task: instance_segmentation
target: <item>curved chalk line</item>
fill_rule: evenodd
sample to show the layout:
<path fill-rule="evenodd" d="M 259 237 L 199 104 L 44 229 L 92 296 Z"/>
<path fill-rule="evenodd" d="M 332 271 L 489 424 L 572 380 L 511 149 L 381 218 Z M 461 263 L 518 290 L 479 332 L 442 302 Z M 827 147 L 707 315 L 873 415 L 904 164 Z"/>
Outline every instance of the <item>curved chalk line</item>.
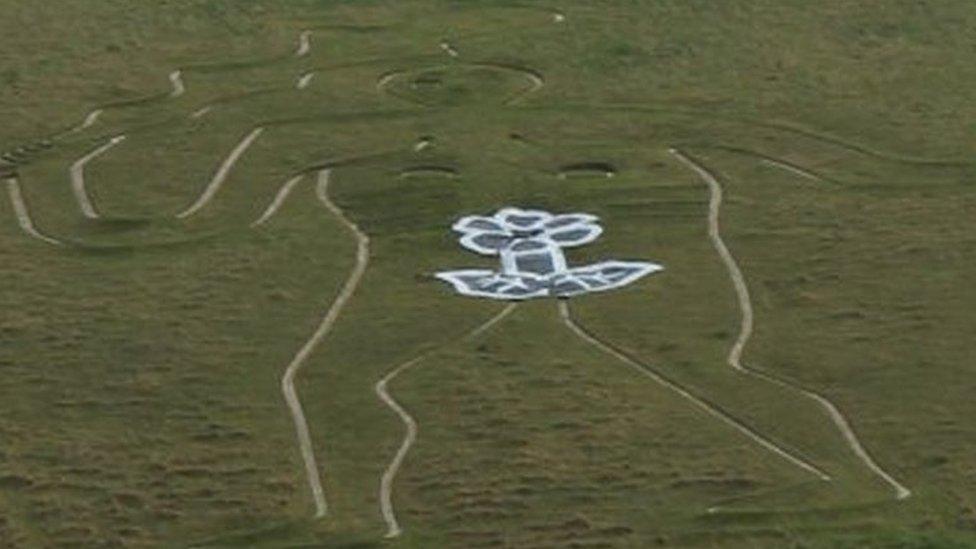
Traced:
<path fill-rule="evenodd" d="M 403 441 L 381 478 L 379 494 L 382 515 L 389 529 L 384 537 L 391 538 L 398 536 L 403 532 L 397 520 L 392 500 L 392 485 L 405 457 L 416 440 L 418 429 L 417 421 L 387 392 L 387 385 L 403 372 L 445 347 L 448 343 L 412 359 L 398 366 L 392 370 L 376 384 L 374 388 L 378 397 L 399 416 L 405 425 L 406 431 Z M 464 342 L 478 337 L 509 315 L 518 304 L 512 302 L 496 315 L 460 338 L 455 342 Z"/>
<path fill-rule="evenodd" d="M 413 151 L 417 153 L 421 152 L 427 149 L 432 146 L 433 139 L 428 137 L 423 137 L 418 139 L 413 148 Z"/>
<path fill-rule="evenodd" d="M 24 201 L 19 181 L 16 177 L 6 178 L 8 191 L 18 222 L 22 230 L 29 235 L 50 244 L 58 246 L 65 246 L 62 242 L 47 236 L 38 231 L 34 225 L 25 201 Z"/>
<path fill-rule="evenodd" d="M 765 165 L 778 168 L 810 180 L 819 181 L 823 180 L 815 174 L 804 169 L 778 160 L 768 159 L 762 159 L 760 162 Z"/>
<path fill-rule="evenodd" d="M 186 91 L 186 87 L 183 78 L 183 70 L 179 69 L 173 71 L 168 74 L 168 78 L 172 87 L 169 97 L 174 98 L 184 95 Z M 68 134 L 80 132 L 92 126 L 104 112 L 104 109 L 99 108 L 89 112 L 83 122 L 77 126 L 58 135 L 58 137 Z M 306 55 L 310 50 L 310 41 L 311 31 L 303 31 L 299 38 L 299 45 L 295 55 L 299 57 Z M 196 119 L 201 117 L 213 110 L 211 106 L 206 106 L 197 110 L 190 114 L 190 118 Z"/>
<path fill-rule="evenodd" d="M 572 317 L 566 300 L 560 300 L 559 307 L 561 316 L 565 324 L 578 336 L 586 342 L 627 364 L 640 373 L 682 396 L 707 413 L 727 424 L 768 450 L 799 467 L 817 476 L 824 481 L 831 481 L 831 476 L 805 459 L 793 454 L 716 406 L 694 395 L 676 382 L 669 380 L 652 368 L 636 360 L 584 329 Z"/>
<path fill-rule="evenodd" d="M 104 112 L 103 109 L 95 109 L 88 113 L 82 123 L 75 127 L 71 129 L 68 133 L 75 133 L 80 132 L 92 126 Z"/>
<path fill-rule="evenodd" d="M 316 330 L 300 349 L 286 368 L 281 381 L 282 392 L 292 416 L 300 449 L 316 510 L 315 518 L 324 517 L 328 509 L 306 419 L 294 383 L 295 376 L 314 349 L 331 330 L 343 308 L 355 292 L 367 267 L 369 259 L 369 239 L 331 200 L 328 195 L 328 187 L 331 171 L 327 169 L 319 172 L 316 195 L 323 204 L 357 239 L 357 250 L 356 263 L 339 294 L 332 303 Z"/>
<path fill-rule="evenodd" d="M 441 41 L 439 47 L 447 54 L 453 58 L 458 58 L 459 54 L 458 50 L 450 43 L 446 41 Z"/>
<path fill-rule="evenodd" d="M 251 224 L 251 228 L 261 225 L 270 219 L 281 207 L 293 189 L 304 177 L 304 175 L 298 175 L 284 183 L 268 207 L 258 219 Z"/>
<path fill-rule="evenodd" d="M 195 119 L 199 119 L 207 114 L 212 111 L 213 107 L 209 105 L 202 107 L 195 111 L 190 114 L 190 118 Z"/>
<path fill-rule="evenodd" d="M 779 158 L 760 152 L 736 146 L 718 145 L 695 145 L 695 148 L 708 148 L 726 151 L 758 160 L 761 165 L 780 169 L 786 171 L 803 178 L 822 183 L 829 183 L 834 184 L 838 183 L 812 170 L 781 158 Z"/>
<path fill-rule="evenodd" d="M 868 468 L 893 488 L 897 499 L 905 499 L 913 493 L 880 467 L 863 446 L 846 417 L 829 399 L 815 392 L 765 373 L 742 365 L 741 358 L 745 347 L 752 334 L 754 326 L 754 313 L 748 288 L 744 276 L 735 259 L 721 236 L 719 220 L 723 194 L 721 185 L 714 174 L 679 150 L 670 148 L 669 152 L 698 175 L 708 186 L 710 193 L 709 216 L 709 236 L 716 250 L 726 266 L 736 292 L 742 315 L 740 333 L 728 356 L 727 362 L 734 369 L 745 374 L 797 391 L 819 403 L 826 411 L 842 434 L 851 450 L 857 455 Z"/>
<path fill-rule="evenodd" d="M 182 96 L 186 90 L 182 77 L 182 70 L 176 70 L 171 72 L 168 77 L 172 86 L 172 90 L 169 97 L 174 98 Z"/>
<path fill-rule="evenodd" d="M 296 83 L 296 89 L 301 90 L 306 88 L 314 77 L 316 73 L 312 72 L 307 72 L 300 76 L 300 77 Z"/>
<path fill-rule="evenodd" d="M 203 192 L 194 204 L 178 214 L 177 217 L 182 219 L 192 215 L 204 207 L 210 201 L 220 188 L 228 176 L 231 170 L 240 158 L 260 135 L 264 131 L 264 127 L 258 127 L 250 132 L 232 151 L 224 161 Z"/>
<path fill-rule="evenodd" d="M 107 143 L 95 149 L 72 164 L 69 171 L 70 178 L 73 192 L 80 208 L 84 216 L 90 219 L 98 219 L 100 216 L 89 196 L 85 184 L 84 173 L 84 169 L 87 163 L 121 143 L 126 139 L 126 135 L 120 135 L 110 139 Z"/>
<path fill-rule="evenodd" d="M 306 30 L 301 33 L 299 37 L 299 44 L 297 49 L 295 52 L 295 57 L 302 57 L 308 55 L 311 49 L 311 31 Z"/>
<path fill-rule="evenodd" d="M 77 133 L 93 126 L 104 112 L 104 109 L 98 108 L 89 112 L 81 123 L 73 128 L 57 135 L 56 137 L 60 137 L 69 134 Z M 169 97 L 174 98 L 178 97 L 184 94 L 186 90 L 185 84 L 182 79 L 182 70 L 176 70 L 169 73 L 168 78 L 172 88 Z"/>

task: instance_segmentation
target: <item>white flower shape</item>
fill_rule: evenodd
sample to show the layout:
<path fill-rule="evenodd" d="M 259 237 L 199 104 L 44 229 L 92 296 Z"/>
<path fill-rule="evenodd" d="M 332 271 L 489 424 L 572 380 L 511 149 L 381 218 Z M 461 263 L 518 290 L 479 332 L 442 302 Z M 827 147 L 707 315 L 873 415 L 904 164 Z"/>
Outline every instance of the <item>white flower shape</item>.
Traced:
<path fill-rule="evenodd" d="M 561 248 L 578 246 L 594 241 L 602 234 L 602 228 L 596 223 L 598 217 L 588 214 L 576 213 L 556 215 L 537 210 L 527 210 L 511 207 L 500 210 L 492 216 L 465 216 L 452 225 L 454 230 L 463 234 L 460 243 L 466 248 L 482 255 L 497 255 L 519 244 L 524 247 L 532 246 L 525 241 L 536 241 L 540 248 L 553 246 Z"/>
<path fill-rule="evenodd" d="M 547 212 L 507 207 L 490 216 L 469 216 L 461 218 L 452 226 L 455 231 L 462 233 L 460 242 L 465 248 L 484 255 L 500 255 L 501 270 L 473 269 L 439 272 L 436 277 L 453 285 L 457 292 L 467 296 L 509 300 L 521 300 L 542 297 L 568 297 L 618 288 L 663 269 L 660 265 L 648 262 L 626 261 L 608 261 L 580 267 L 569 267 L 562 249 L 592 242 L 603 232 L 596 216 L 580 213 L 554 215 Z"/>

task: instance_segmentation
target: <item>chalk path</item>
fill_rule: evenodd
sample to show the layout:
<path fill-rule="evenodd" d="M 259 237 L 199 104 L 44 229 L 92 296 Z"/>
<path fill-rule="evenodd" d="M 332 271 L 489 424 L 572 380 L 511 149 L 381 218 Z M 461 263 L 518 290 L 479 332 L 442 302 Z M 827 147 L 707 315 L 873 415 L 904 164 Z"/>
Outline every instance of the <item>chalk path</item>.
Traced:
<path fill-rule="evenodd" d="M 827 398 L 817 393 L 760 371 L 743 366 L 741 359 L 745 347 L 753 332 L 754 326 L 754 313 L 748 288 L 744 276 L 735 259 L 721 236 L 720 227 L 720 213 L 723 197 L 722 187 L 714 174 L 682 152 L 676 149 L 670 149 L 670 153 L 692 170 L 706 183 L 710 192 L 709 215 L 709 237 L 727 269 L 737 295 L 742 316 L 739 335 L 728 356 L 727 363 L 735 370 L 768 382 L 797 391 L 820 404 L 826 411 L 842 434 L 849 447 L 868 468 L 890 486 L 895 492 L 897 499 L 905 499 L 911 495 L 911 491 L 878 465 L 864 447 L 844 414 Z"/>
<path fill-rule="evenodd" d="M 195 119 L 199 119 L 207 114 L 212 111 L 213 107 L 208 105 L 198 109 L 190 114 L 190 118 Z"/>
<path fill-rule="evenodd" d="M 281 207 L 293 189 L 304 177 L 304 175 L 297 175 L 282 185 L 275 197 L 268 207 L 258 219 L 251 224 L 251 227 L 256 227 L 268 221 Z"/>
<path fill-rule="evenodd" d="M 224 161 L 196 202 L 185 210 L 177 214 L 177 218 L 186 218 L 205 207 L 218 191 L 239 159 L 260 135 L 265 129 L 259 127 L 248 134 L 232 151 Z M 90 219 L 99 219 L 100 215 L 88 195 L 84 175 L 84 167 L 92 160 L 116 146 L 126 139 L 124 134 L 113 138 L 107 143 L 87 154 L 75 162 L 70 169 L 70 175 L 73 191 L 80 208 L 84 216 Z"/>
<path fill-rule="evenodd" d="M 405 457 L 416 440 L 418 429 L 418 425 L 416 421 L 395 399 L 391 397 L 387 389 L 388 384 L 402 373 L 444 347 L 444 345 L 401 364 L 392 370 L 376 384 L 374 388 L 378 397 L 400 417 L 406 427 L 406 433 L 402 443 L 381 479 L 379 494 L 382 515 L 388 527 L 386 538 L 398 537 L 403 532 L 397 520 L 392 500 L 392 485 Z M 507 306 L 499 313 L 487 321 L 461 337 L 457 342 L 469 341 L 481 335 L 509 315 L 518 304 L 512 303 Z"/>
<path fill-rule="evenodd" d="M 281 386 L 284 398 L 291 413 L 308 480 L 315 506 L 315 518 L 323 517 L 327 512 L 327 505 L 306 419 L 295 387 L 294 378 L 311 353 L 331 330 L 341 312 L 358 287 L 369 260 L 369 239 L 331 200 L 328 195 L 328 186 L 330 178 L 330 170 L 324 170 L 319 173 L 316 194 L 321 203 L 354 235 L 357 242 L 357 254 L 355 264 L 341 291 L 330 306 L 318 327 L 297 353 L 286 368 L 281 381 Z"/>
<path fill-rule="evenodd" d="M 127 138 L 123 135 L 119 135 L 111 139 L 105 144 L 97 148 L 84 156 L 72 164 L 69 171 L 72 189 L 79 206 L 84 216 L 90 219 L 98 219 L 100 215 L 91 200 L 87 192 L 84 176 L 84 169 L 88 162 L 105 153 L 112 148 L 123 142 Z"/>
<path fill-rule="evenodd" d="M 830 481 L 831 477 L 825 472 L 805 459 L 790 452 L 719 408 L 699 398 L 680 385 L 664 377 L 651 367 L 632 358 L 586 330 L 573 319 L 567 301 L 562 299 L 559 303 L 560 314 L 565 324 L 581 339 L 626 364 L 639 373 L 680 395 L 711 416 L 725 423 L 775 454 L 825 481 Z"/>
<path fill-rule="evenodd" d="M 536 91 L 544 86 L 544 82 L 542 78 L 537 75 L 533 73 L 527 73 L 527 75 L 531 80 L 533 84 L 533 88 L 527 93 L 531 93 Z"/>
<path fill-rule="evenodd" d="M 303 31 L 299 37 L 299 44 L 295 54 L 296 57 L 302 57 L 308 55 L 311 49 L 311 31 Z"/>
<path fill-rule="evenodd" d="M 95 123 L 104 112 L 102 109 L 95 109 L 87 114 L 85 118 L 81 124 L 72 129 L 71 129 L 69 133 L 76 133 L 84 130 L 94 125 Z"/>
<path fill-rule="evenodd" d="M 310 83 L 315 76 L 314 72 L 303 73 L 296 83 L 296 89 L 301 90 L 306 88 Z"/>
<path fill-rule="evenodd" d="M 458 50 L 450 43 L 446 41 L 442 41 L 439 45 L 440 48 L 452 58 L 458 58 L 459 54 Z"/>
<path fill-rule="evenodd" d="M 172 87 L 169 97 L 174 98 L 184 95 L 186 91 L 186 87 L 182 77 L 182 70 L 176 70 L 169 73 L 168 78 Z M 82 123 L 75 127 L 59 135 L 59 137 L 66 133 L 68 134 L 80 132 L 94 125 L 104 112 L 104 109 L 95 109 L 88 113 Z"/>
<path fill-rule="evenodd" d="M 185 210 L 176 215 L 179 218 L 186 218 L 194 214 L 207 205 L 220 188 L 228 176 L 234 166 L 240 158 L 260 135 L 264 132 L 264 127 L 258 127 L 250 132 L 232 151 L 224 161 L 207 186 L 204 191 L 192 205 Z"/>
<path fill-rule="evenodd" d="M 19 181 L 16 177 L 6 178 L 6 184 L 13 208 L 19 224 L 22 230 L 30 236 L 56 246 L 63 246 L 63 243 L 53 238 L 47 236 L 38 231 L 34 225 L 25 201 L 24 201 Z"/>
<path fill-rule="evenodd" d="M 822 178 L 815 174 L 802 168 L 781 161 L 769 159 L 764 159 L 760 162 L 765 165 L 778 168 L 810 180 L 818 181 L 822 181 Z"/>
<path fill-rule="evenodd" d="M 172 90 L 170 94 L 170 97 L 174 98 L 182 96 L 186 90 L 182 77 L 182 70 L 175 70 L 168 75 L 172 86 Z"/>

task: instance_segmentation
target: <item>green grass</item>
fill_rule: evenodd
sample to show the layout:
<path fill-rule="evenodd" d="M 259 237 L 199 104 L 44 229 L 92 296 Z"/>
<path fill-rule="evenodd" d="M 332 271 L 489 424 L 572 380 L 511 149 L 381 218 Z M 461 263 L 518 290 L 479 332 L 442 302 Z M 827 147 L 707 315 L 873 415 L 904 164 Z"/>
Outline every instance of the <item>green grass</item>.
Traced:
<path fill-rule="evenodd" d="M 976 431 L 971 428 L 974 348 L 973 131 L 973 7 L 963 2 L 864 1 L 678 1 L 545 4 L 492 1 L 215 1 L 32 3 L 0 1 L 0 152 L 49 139 L 100 107 L 106 111 L 95 125 L 18 157 L 15 170 L 38 229 L 72 244 L 62 250 L 21 233 L 10 201 L 0 199 L 0 395 L 0 545 L 19 547 L 715 547 L 931 549 L 976 546 Z M 572 300 L 573 313 L 584 327 L 834 476 L 828 484 L 799 469 L 578 337 L 562 324 L 553 301 L 526 303 L 480 339 L 457 341 L 503 305 L 454 296 L 431 273 L 495 263 L 462 251 L 448 228 L 456 217 L 510 204 L 598 214 L 607 230 L 598 242 L 568 254 L 573 265 L 614 258 L 659 261 L 667 270 L 621 291 Z M 757 318 L 744 362 L 827 396 L 845 412 L 873 457 L 915 493 L 902 503 L 853 455 L 821 407 L 797 393 L 738 374 L 724 362 L 739 330 L 740 310 L 727 272 L 707 237 L 708 188 L 666 151 L 679 146 L 716 172 L 725 188 L 721 233 L 745 272 Z M 315 329 L 354 265 L 352 235 L 314 198 L 314 170 L 333 164 L 332 198 L 371 238 L 371 266 L 333 331 L 297 378 L 331 513 L 316 521 L 292 423 L 278 387 L 283 368 Z M 374 395 L 373 384 L 398 363 L 436 350 L 389 386 L 420 423 L 419 437 L 396 482 L 394 500 L 405 535 L 385 541 L 377 493 L 380 476 L 402 440 L 403 424 Z M 194 200 L 228 151 L 257 125 L 266 128 L 210 205 L 186 222 L 171 218 Z M 86 180 L 105 221 L 83 220 L 67 180 L 70 163 L 121 132 L 129 139 L 88 166 Z M 287 179 L 308 172 L 277 216 L 259 229 L 248 229 Z M 612 165 L 618 176 L 556 177 L 566 165 Z M 183 68 L 187 94 L 169 99 L 166 74 Z M 816 182 L 761 162 L 776 158 L 820 175 Z M 291 56 L 303 29 L 314 30 L 309 57 Z M 450 169 L 456 177 L 398 175 L 414 167 Z M 528 74 L 543 77 L 545 87 L 525 97 Z M 293 89 L 305 71 L 317 72 L 307 90 Z M 444 39 L 461 53 L 456 61 L 439 49 Z M 412 151 L 421 136 L 433 137 L 432 149 Z M 396 73 L 386 92 L 376 89 L 382 75 Z M 214 110 L 197 120 L 187 115 L 208 104 Z"/>

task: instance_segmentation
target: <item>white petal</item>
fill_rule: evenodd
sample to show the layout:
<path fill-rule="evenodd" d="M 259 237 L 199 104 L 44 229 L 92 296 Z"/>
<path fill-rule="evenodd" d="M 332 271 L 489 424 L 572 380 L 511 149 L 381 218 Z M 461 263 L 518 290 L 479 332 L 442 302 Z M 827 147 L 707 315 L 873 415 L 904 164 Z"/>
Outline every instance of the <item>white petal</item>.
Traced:
<path fill-rule="evenodd" d="M 601 226 L 590 223 L 579 223 L 561 227 L 547 231 L 547 236 L 560 247 L 571 247 L 583 245 L 594 241 L 602 234 L 603 230 Z"/>
<path fill-rule="evenodd" d="M 462 217 L 453 224 L 452 229 L 458 232 L 467 233 L 490 231 L 505 232 L 505 225 L 492 217 L 474 215 Z"/>
<path fill-rule="evenodd" d="M 560 229 L 566 226 L 578 223 L 590 223 L 595 224 L 599 219 L 597 216 L 583 213 L 572 213 L 568 214 L 562 214 L 554 215 L 550 220 L 545 223 L 546 228 L 551 230 L 556 229 Z"/>
<path fill-rule="evenodd" d="M 519 300 L 545 296 L 549 290 L 533 277 L 513 277 L 486 270 L 469 269 L 437 273 L 436 277 L 452 284 L 455 290 L 459 293 L 466 296 L 506 300 Z"/>
<path fill-rule="evenodd" d="M 541 229 L 547 221 L 554 217 L 550 213 L 539 210 L 525 210 L 513 207 L 507 207 L 498 211 L 494 216 L 495 220 L 503 224 L 506 229 L 513 231 L 520 231 Z"/>
<path fill-rule="evenodd" d="M 483 255 L 496 255 L 511 242 L 511 238 L 508 233 L 484 231 L 468 233 L 461 237 L 460 244 L 464 247 L 470 250 Z"/>
<path fill-rule="evenodd" d="M 583 283 L 594 292 L 615 289 L 630 284 L 647 275 L 663 270 L 663 265 L 647 262 L 607 261 L 587 266 L 571 269 L 569 274 L 573 276 L 584 276 L 588 279 Z M 600 284 L 593 284 L 588 281 L 595 279 L 605 281 Z"/>

